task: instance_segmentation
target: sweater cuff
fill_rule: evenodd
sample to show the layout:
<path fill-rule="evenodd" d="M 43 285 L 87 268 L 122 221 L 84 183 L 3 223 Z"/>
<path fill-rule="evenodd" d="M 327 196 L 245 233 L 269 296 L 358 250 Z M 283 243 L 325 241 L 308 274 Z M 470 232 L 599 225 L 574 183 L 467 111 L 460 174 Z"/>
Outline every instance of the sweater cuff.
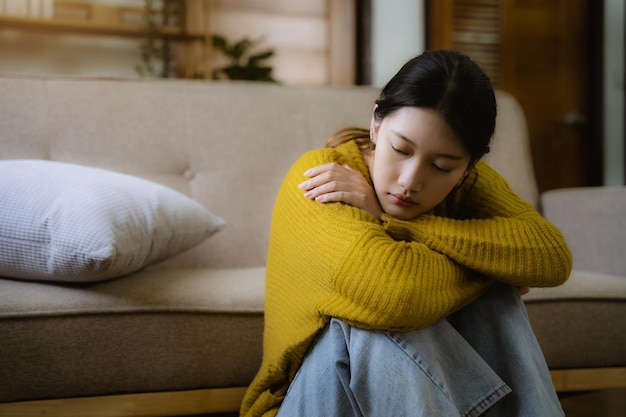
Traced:
<path fill-rule="evenodd" d="M 397 241 L 412 241 L 413 239 L 410 231 L 404 222 L 386 214 L 381 215 L 381 223 L 384 229 L 388 235 Z"/>

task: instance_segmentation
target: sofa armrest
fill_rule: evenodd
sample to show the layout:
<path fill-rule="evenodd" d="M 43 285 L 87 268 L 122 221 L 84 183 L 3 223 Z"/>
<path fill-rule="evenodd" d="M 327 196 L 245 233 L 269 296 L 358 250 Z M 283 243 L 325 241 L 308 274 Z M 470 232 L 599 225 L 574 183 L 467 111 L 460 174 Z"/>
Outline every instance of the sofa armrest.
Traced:
<path fill-rule="evenodd" d="M 576 269 L 616 275 L 626 277 L 626 257 L 623 252 L 626 245 L 626 187 L 589 187 L 553 190 L 545 192 L 541 197 L 541 209 L 544 216 L 551 222 L 560 229 L 569 245 L 573 255 L 574 265 Z"/>

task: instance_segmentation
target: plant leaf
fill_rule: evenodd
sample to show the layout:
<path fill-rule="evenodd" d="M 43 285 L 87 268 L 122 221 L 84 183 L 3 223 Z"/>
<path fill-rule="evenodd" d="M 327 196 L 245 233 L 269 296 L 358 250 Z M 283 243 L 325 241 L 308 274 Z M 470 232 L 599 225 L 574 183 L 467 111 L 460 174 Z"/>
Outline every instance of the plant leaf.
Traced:
<path fill-rule="evenodd" d="M 268 50 L 250 56 L 248 61 L 257 62 L 267 59 L 273 56 L 274 54 L 274 50 Z"/>
<path fill-rule="evenodd" d="M 212 38 L 212 42 L 213 46 L 221 51 L 226 52 L 228 49 L 228 44 L 225 38 L 221 36 L 217 35 L 213 35 Z"/>
<path fill-rule="evenodd" d="M 245 38 L 233 45 L 231 52 L 231 56 L 238 62 L 247 51 L 248 49 L 254 45 L 254 42 L 252 41 L 248 38 Z"/>

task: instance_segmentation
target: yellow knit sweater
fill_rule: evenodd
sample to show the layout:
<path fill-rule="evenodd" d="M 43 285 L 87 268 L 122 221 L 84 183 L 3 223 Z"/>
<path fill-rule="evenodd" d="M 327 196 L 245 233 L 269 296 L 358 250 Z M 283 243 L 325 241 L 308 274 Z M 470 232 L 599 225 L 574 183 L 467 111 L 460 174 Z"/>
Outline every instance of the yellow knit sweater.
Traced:
<path fill-rule="evenodd" d="M 285 178 L 275 203 L 267 264 L 263 361 L 260 370 L 247 392 L 241 411 L 242 416 L 274 416 L 317 333 L 333 316 L 360 328 L 408 331 L 426 327 L 475 300 L 495 280 L 518 286 L 539 287 L 561 285 L 567 278 L 571 268 L 571 255 L 559 231 L 512 191 L 502 177 L 484 163 L 479 163 L 464 185 L 434 211 L 409 221 L 403 221 L 384 215 L 379 220 L 361 210 L 342 203 L 323 204 L 305 198 L 297 185 L 305 179 L 303 173 L 311 167 L 330 162 L 348 164 L 370 179 L 361 153 L 353 141 L 335 148 L 319 149 L 306 153 L 293 166 Z"/>

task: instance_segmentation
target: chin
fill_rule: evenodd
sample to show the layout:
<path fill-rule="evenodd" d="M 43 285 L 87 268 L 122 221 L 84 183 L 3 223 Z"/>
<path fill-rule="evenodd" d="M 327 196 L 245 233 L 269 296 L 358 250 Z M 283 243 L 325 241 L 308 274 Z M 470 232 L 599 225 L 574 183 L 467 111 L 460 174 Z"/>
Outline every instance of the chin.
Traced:
<path fill-rule="evenodd" d="M 422 215 L 423 213 L 420 212 L 420 213 L 408 215 L 402 216 L 398 216 L 397 218 L 401 220 L 405 220 L 406 221 L 414 219 Z"/>
<path fill-rule="evenodd" d="M 385 214 L 386 213 L 391 216 L 400 220 L 410 220 L 420 216 L 424 212 L 418 211 L 413 210 L 413 211 L 408 210 L 399 208 L 395 206 L 392 207 L 389 207 L 389 210 L 385 210 Z"/>

